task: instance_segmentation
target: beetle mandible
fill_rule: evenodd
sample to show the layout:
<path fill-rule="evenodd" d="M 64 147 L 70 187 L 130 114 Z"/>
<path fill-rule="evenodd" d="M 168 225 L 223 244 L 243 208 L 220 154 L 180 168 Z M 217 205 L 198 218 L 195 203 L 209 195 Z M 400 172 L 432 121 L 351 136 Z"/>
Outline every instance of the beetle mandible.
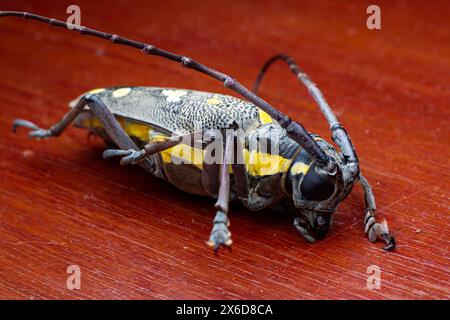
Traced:
<path fill-rule="evenodd" d="M 0 11 L 0 17 L 11 16 L 34 20 L 138 49 L 145 53 L 178 62 L 183 66 L 212 77 L 247 100 L 225 95 L 189 90 L 148 87 L 120 87 L 96 89 L 82 95 L 70 104 L 70 109 L 61 120 L 48 129 L 43 129 L 26 120 L 18 119 L 13 122 L 13 132 L 19 127 L 31 129 L 29 136 L 35 138 L 57 137 L 72 123 L 100 136 L 114 147 L 103 152 L 103 158 L 121 157 L 121 164 L 137 164 L 145 170 L 187 192 L 217 198 L 215 206 L 217 211 L 208 243 L 216 251 L 222 246 L 229 247 L 232 242 L 229 230 L 228 205 L 230 200 L 238 200 L 251 210 L 259 210 L 267 207 L 294 213 L 294 226 L 309 243 L 325 237 L 331 226 L 334 214 L 339 204 L 347 197 L 355 183 L 359 181 L 363 189 L 365 199 L 364 230 L 371 242 L 381 239 L 386 242 L 385 250 L 393 250 L 396 245 L 395 238 L 390 234 L 385 221 L 380 223 L 375 220 L 375 200 L 371 187 L 360 171 L 358 158 L 348 133 L 336 117 L 319 89 L 288 55 L 281 54 L 273 57 L 262 67 L 252 92 L 230 76 L 208 67 L 188 57 L 176 54 L 151 45 L 81 26 L 69 25 L 65 22 L 25 12 L 11 11 Z M 311 134 L 299 123 L 291 119 L 258 96 L 257 91 L 265 73 L 273 63 L 280 60 L 284 61 L 296 77 L 309 91 L 329 124 L 333 141 L 338 145 L 339 151 L 319 136 Z M 276 146 L 277 153 L 260 147 L 264 140 L 267 145 Z M 200 163 L 193 161 L 191 155 L 200 155 Z M 207 154 L 214 154 L 215 161 L 207 161 Z"/>

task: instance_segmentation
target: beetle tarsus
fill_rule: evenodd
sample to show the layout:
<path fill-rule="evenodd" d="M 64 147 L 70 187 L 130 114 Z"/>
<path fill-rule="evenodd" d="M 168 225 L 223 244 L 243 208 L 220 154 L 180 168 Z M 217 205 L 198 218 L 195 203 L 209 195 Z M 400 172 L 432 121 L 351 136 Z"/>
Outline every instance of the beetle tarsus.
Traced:
<path fill-rule="evenodd" d="M 135 164 L 144 159 L 145 157 L 145 152 L 142 150 L 138 150 L 130 149 L 126 150 L 116 149 L 108 149 L 103 152 L 103 158 L 105 159 L 109 159 L 113 157 L 117 157 L 121 156 L 122 158 L 120 162 L 123 165 Z"/>
<path fill-rule="evenodd" d="M 145 151 L 143 150 L 132 150 L 130 154 L 130 155 L 123 157 L 120 162 L 122 166 L 123 165 L 136 164 L 141 161 L 145 158 Z"/>
<path fill-rule="evenodd" d="M 13 121 L 12 128 L 12 132 L 16 133 L 18 127 L 23 127 L 28 128 L 33 130 L 37 130 L 40 129 L 37 125 L 32 122 L 26 120 L 20 119 L 16 119 Z"/>
<path fill-rule="evenodd" d="M 13 121 L 12 127 L 12 131 L 16 134 L 18 126 L 19 127 L 24 127 L 33 130 L 28 133 L 29 137 L 34 138 L 40 139 L 47 138 L 51 136 L 53 136 L 53 134 L 51 130 L 43 129 L 39 127 L 35 124 L 32 122 L 25 120 L 21 119 L 17 119 Z"/>
<path fill-rule="evenodd" d="M 387 245 L 384 247 L 382 248 L 386 251 L 393 251 L 396 247 L 396 241 L 394 236 L 388 233 L 382 236 Z"/>
<path fill-rule="evenodd" d="M 228 229 L 229 221 L 226 214 L 222 211 L 218 211 L 214 220 L 214 223 L 208 243 L 207 241 L 208 246 L 212 247 L 216 253 L 217 253 L 221 246 L 230 248 L 232 243 L 231 237 L 231 233 Z"/>
<path fill-rule="evenodd" d="M 382 248 L 386 251 L 393 251 L 396 247 L 396 242 L 395 237 L 391 234 L 389 232 L 388 226 L 385 220 L 380 223 L 375 221 L 374 217 L 373 212 L 367 212 L 365 220 L 365 233 L 367 234 L 369 242 L 376 242 L 377 239 L 380 239 L 386 242 L 386 246 Z"/>
<path fill-rule="evenodd" d="M 387 251 L 393 251 L 396 247 L 396 242 L 394 236 L 389 233 L 389 229 L 386 221 L 383 221 L 380 223 L 377 222 L 375 216 L 376 205 L 374 196 L 373 191 L 369 183 L 360 172 L 359 180 L 363 188 L 366 207 L 365 211 L 364 222 L 364 230 L 370 242 L 375 242 L 379 238 L 385 241 L 386 245 L 383 249 Z"/>
<path fill-rule="evenodd" d="M 47 138 L 53 136 L 52 132 L 50 130 L 42 129 L 38 129 L 36 130 L 30 131 L 28 135 L 32 138 L 41 139 Z"/>

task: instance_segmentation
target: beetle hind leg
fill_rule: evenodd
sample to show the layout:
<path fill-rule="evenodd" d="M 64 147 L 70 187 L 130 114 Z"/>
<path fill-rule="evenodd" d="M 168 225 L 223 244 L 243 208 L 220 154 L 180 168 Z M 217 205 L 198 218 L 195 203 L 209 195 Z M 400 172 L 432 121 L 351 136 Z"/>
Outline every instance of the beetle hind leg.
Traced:
<path fill-rule="evenodd" d="M 86 98 L 88 96 L 84 96 L 78 100 L 74 106 L 62 117 L 62 119 L 53 125 L 48 129 L 44 129 L 33 123 L 27 120 L 21 119 L 17 119 L 13 121 L 12 127 L 12 131 L 16 134 L 17 128 L 22 127 L 27 128 L 32 130 L 28 134 L 31 138 L 42 139 L 52 137 L 56 137 L 60 135 L 76 118 L 84 109 L 88 102 Z"/>
<path fill-rule="evenodd" d="M 60 135 L 76 118 L 84 109 L 88 102 L 85 96 L 78 100 L 75 106 L 71 109 L 64 115 L 62 119 L 53 125 L 48 129 L 44 129 L 40 127 L 34 123 L 30 121 L 22 119 L 15 119 L 12 124 L 12 130 L 15 134 L 17 132 L 17 128 L 22 127 L 30 129 L 29 136 L 34 138 L 41 139 L 51 137 L 56 137 Z"/>
<path fill-rule="evenodd" d="M 38 126 L 32 122 L 22 119 L 15 119 L 13 122 L 12 126 L 12 130 L 15 134 L 16 132 L 18 127 L 24 127 L 30 129 L 29 135 L 30 137 L 40 139 L 47 138 L 53 135 L 51 131 L 52 130 L 49 130 L 43 129 Z"/>
<path fill-rule="evenodd" d="M 25 127 L 33 130 L 28 134 L 32 137 L 39 138 L 55 137 L 60 135 L 75 119 L 84 109 L 86 106 L 98 117 L 104 128 L 106 133 L 113 143 L 127 152 L 130 150 L 139 151 L 136 145 L 120 125 L 115 117 L 103 102 L 100 97 L 94 94 L 87 94 L 80 99 L 72 109 L 64 115 L 62 119 L 48 129 L 43 129 L 31 122 L 26 120 L 18 119 L 14 121 L 12 127 L 14 133 L 18 127 Z M 152 171 L 152 167 L 150 162 L 144 159 L 138 163 L 142 167 L 147 171 Z"/>

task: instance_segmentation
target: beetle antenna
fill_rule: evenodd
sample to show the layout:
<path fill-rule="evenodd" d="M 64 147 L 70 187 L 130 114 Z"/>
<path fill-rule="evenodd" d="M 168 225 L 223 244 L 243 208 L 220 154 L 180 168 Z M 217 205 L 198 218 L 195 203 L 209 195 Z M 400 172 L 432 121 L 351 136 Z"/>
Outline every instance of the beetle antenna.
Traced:
<path fill-rule="evenodd" d="M 341 150 L 347 163 L 352 164 L 356 164 L 356 173 L 358 166 L 358 158 L 350 138 L 344 127 L 340 123 L 318 87 L 311 80 L 308 75 L 301 70 L 292 58 L 284 54 L 279 54 L 271 58 L 265 63 L 256 79 L 253 90 L 256 95 L 263 78 L 269 67 L 276 61 L 281 60 L 287 64 L 291 71 L 302 84 L 306 86 L 311 96 L 313 97 L 330 126 L 333 140 L 337 143 Z"/>
<path fill-rule="evenodd" d="M 181 63 L 182 66 L 198 71 L 222 82 L 225 87 L 234 91 L 244 97 L 271 116 L 275 120 L 286 130 L 289 137 L 301 145 L 305 150 L 309 154 L 314 158 L 323 169 L 329 172 L 334 172 L 335 163 L 332 160 L 320 147 L 303 126 L 276 109 L 230 76 L 208 67 L 188 57 L 176 54 L 156 47 L 152 45 L 136 41 L 117 35 L 108 33 L 77 25 L 67 23 L 63 21 L 25 12 L 13 11 L 0 11 L 0 17 L 8 16 L 19 17 L 38 21 L 43 23 L 47 23 L 53 26 L 66 28 L 72 31 L 76 31 L 83 35 L 92 36 L 108 40 L 114 43 L 138 49 L 147 54 L 157 56 Z"/>

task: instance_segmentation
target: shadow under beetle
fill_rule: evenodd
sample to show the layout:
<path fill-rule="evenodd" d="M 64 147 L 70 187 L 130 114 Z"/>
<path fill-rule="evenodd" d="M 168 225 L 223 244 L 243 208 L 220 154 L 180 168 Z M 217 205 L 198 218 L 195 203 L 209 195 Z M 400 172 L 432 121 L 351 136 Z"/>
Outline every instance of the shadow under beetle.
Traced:
<path fill-rule="evenodd" d="M 114 147 L 103 152 L 103 158 L 121 157 L 121 164 L 137 164 L 145 170 L 187 192 L 217 198 L 216 207 L 217 211 L 208 243 L 216 251 L 222 246 L 230 246 L 232 242 L 229 230 L 228 206 L 230 200 L 238 200 L 251 210 L 259 210 L 267 207 L 294 213 L 294 227 L 309 243 L 325 237 L 330 228 L 334 214 L 338 206 L 347 196 L 356 182 L 360 182 L 364 191 L 365 202 L 364 227 L 369 240 L 373 242 L 380 238 L 386 242 L 385 250 L 393 250 L 396 245 L 395 239 L 389 232 L 386 221 L 380 223 L 375 220 L 375 199 L 369 184 L 360 171 L 358 158 L 348 133 L 337 119 L 319 89 L 291 58 L 285 55 L 274 56 L 263 66 L 252 92 L 229 76 L 206 66 L 190 58 L 167 51 L 154 46 L 115 35 L 25 12 L 0 11 L 0 17 L 11 16 L 34 20 L 138 49 L 145 53 L 168 59 L 221 81 L 225 86 L 244 97 L 246 101 L 230 96 L 199 91 L 149 87 L 121 87 L 94 89 L 70 103 L 70 109 L 63 118 L 49 129 L 42 129 L 29 121 L 18 119 L 13 122 L 13 132 L 18 126 L 31 129 L 29 136 L 35 138 L 46 138 L 60 135 L 72 122 L 101 137 Z M 258 96 L 257 91 L 264 74 L 272 64 L 279 60 L 284 61 L 300 82 L 306 86 L 329 124 L 333 141 L 339 146 L 339 151 L 319 136 L 311 134 L 300 124 L 292 120 Z M 215 161 L 207 161 L 207 155 L 214 155 Z M 198 156 L 201 161 L 192 161 L 192 156 Z M 262 147 L 263 141 L 265 146 L 271 146 L 270 151 Z"/>

